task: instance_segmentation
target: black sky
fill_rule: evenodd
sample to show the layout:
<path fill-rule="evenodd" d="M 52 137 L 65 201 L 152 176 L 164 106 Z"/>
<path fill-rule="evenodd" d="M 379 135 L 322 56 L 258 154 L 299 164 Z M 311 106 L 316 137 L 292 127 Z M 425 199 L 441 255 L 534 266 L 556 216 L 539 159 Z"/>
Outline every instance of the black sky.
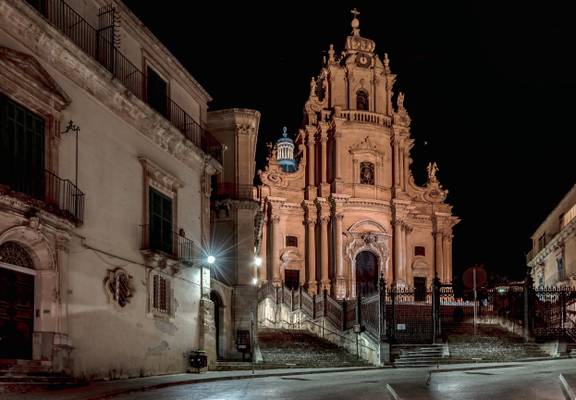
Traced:
<path fill-rule="evenodd" d="M 323 55 L 332 42 L 341 51 L 346 36 L 350 33 L 351 7 L 360 9 L 361 35 L 376 40 L 376 52 L 390 54 L 392 72 L 398 75 L 396 90 L 406 92 L 405 105 L 412 118 L 412 134 L 416 141 L 412 154 L 414 161 L 412 168 L 417 182 L 423 183 L 426 164 L 433 159 L 439 164 L 439 179 L 450 192 L 448 200 L 462 221 L 454 230 L 454 271 L 457 276 L 468 266 L 482 262 L 492 271 L 515 278 L 524 274 L 530 235 L 576 181 L 576 122 L 574 111 L 576 107 L 576 26 L 568 9 L 557 7 L 549 2 L 507 9 L 484 2 L 479 6 L 432 5 L 424 8 L 416 2 L 400 5 L 390 2 L 306 2 L 227 3 L 215 1 L 196 2 L 127 0 L 126 4 L 172 52 L 213 97 L 210 109 L 240 107 L 258 109 L 262 114 L 259 142 L 259 168 L 263 165 L 264 143 L 279 136 L 284 125 L 293 133 L 301 126 L 303 104 L 308 94 L 310 77 L 319 72 Z"/>

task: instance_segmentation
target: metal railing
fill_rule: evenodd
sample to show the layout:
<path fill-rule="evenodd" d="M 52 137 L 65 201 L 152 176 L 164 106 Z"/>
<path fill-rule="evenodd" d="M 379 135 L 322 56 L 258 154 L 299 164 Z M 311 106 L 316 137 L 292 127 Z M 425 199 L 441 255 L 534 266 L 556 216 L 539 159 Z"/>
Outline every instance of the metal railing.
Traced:
<path fill-rule="evenodd" d="M 22 174 L 0 174 L 0 183 L 14 192 L 24 195 L 25 199 L 31 202 L 34 206 L 60 216 L 69 220 L 78 225 L 83 224 L 84 206 L 84 193 L 80 190 L 70 181 L 59 177 L 48 170 L 45 170 L 32 177 Z"/>
<path fill-rule="evenodd" d="M 147 76 L 123 55 L 105 35 L 95 28 L 63 0 L 27 0 L 27 2 L 45 17 L 51 23 L 87 54 L 96 60 L 105 68 L 135 96 L 149 104 L 153 103 L 149 97 L 146 88 Z M 166 110 L 156 110 L 172 123 L 186 138 L 218 161 L 222 163 L 222 145 L 208 132 L 203 128 L 182 108 L 167 95 L 165 100 Z"/>
<path fill-rule="evenodd" d="M 151 230 L 150 225 L 140 225 L 141 231 L 141 250 L 145 250 L 165 255 L 171 258 L 183 261 L 191 262 L 194 255 L 194 242 L 177 232 L 170 231 L 168 232 L 163 232 L 159 229 L 155 229 Z"/>

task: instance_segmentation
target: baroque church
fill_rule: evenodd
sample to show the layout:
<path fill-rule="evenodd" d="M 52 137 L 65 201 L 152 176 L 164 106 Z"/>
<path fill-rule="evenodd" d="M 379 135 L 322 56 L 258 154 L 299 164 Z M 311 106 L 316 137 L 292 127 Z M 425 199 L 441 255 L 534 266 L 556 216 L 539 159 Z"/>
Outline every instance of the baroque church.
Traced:
<path fill-rule="evenodd" d="M 428 179 L 424 186 L 416 185 L 412 173 L 410 151 L 414 144 L 410 131 L 411 119 L 404 105 L 404 93 L 394 93 L 396 75 L 391 72 L 389 55 L 380 58 L 375 51 L 375 42 L 360 35 L 360 24 L 355 9 L 351 35 L 346 38 L 344 49 L 340 54 L 331 44 L 321 72 L 311 80 L 309 97 L 305 104 L 303 125 L 292 141 L 286 131 L 275 145 L 270 145 L 266 168 L 258 173 L 262 184 L 257 191 L 263 214 L 262 236 L 258 248 L 263 262 L 257 273 L 260 285 L 271 281 L 275 286 L 302 287 L 311 295 L 325 290 L 336 298 L 355 298 L 359 292 L 369 293 L 375 290 L 380 276 L 400 287 L 428 288 L 436 275 L 444 284 L 452 281 L 452 229 L 459 221 L 445 201 L 448 193 L 438 181 L 436 163 L 428 164 Z"/>

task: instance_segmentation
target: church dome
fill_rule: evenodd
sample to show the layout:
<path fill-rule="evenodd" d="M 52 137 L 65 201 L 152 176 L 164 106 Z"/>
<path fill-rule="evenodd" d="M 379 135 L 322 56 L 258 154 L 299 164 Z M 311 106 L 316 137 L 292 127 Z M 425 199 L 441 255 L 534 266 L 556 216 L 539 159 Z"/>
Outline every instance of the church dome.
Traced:
<path fill-rule="evenodd" d="M 294 158 L 294 149 L 295 145 L 292 139 L 288 137 L 287 128 L 283 127 L 283 136 L 277 140 L 276 148 L 277 150 L 276 156 L 277 158 L 277 162 L 284 172 L 295 172 L 297 168 L 296 160 Z"/>

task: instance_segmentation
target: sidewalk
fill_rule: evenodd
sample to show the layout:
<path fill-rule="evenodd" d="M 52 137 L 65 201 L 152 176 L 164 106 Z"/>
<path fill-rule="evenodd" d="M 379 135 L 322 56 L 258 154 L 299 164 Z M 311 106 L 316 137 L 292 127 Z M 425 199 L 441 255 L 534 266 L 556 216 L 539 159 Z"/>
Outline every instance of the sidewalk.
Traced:
<path fill-rule="evenodd" d="M 39 389 L 23 393 L 17 392 L 17 386 L 6 387 L 6 385 L 0 385 L 0 399 L 5 400 L 100 400 L 110 398 L 122 394 L 135 391 L 142 391 L 171 386 L 227 380 L 249 379 L 257 378 L 338 372 L 347 372 L 380 369 L 376 367 L 351 367 L 349 368 L 296 368 L 272 370 L 256 370 L 253 376 L 252 371 L 209 371 L 205 373 L 197 374 L 190 373 L 109 381 L 100 381 L 77 387 L 66 389 L 53 390 Z M 7 393 L 2 391 L 7 389 L 15 390 Z"/>

